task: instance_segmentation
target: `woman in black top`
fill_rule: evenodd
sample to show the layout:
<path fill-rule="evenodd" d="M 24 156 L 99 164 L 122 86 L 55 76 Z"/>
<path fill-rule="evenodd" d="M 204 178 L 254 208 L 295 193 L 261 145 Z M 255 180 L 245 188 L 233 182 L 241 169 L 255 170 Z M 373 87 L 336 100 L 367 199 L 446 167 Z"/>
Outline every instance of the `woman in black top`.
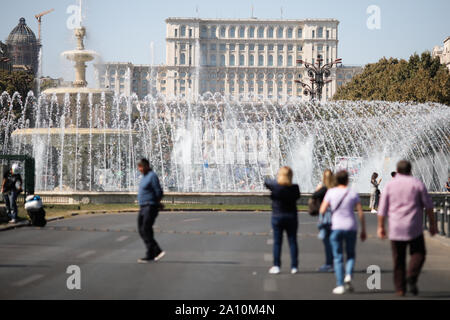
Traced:
<path fill-rule="evenodd" d="M 271 190 L 272 208 L 272 224 L 274 239 L 273 255 L 274 259 L 273 267 L 268 272 L 274 274 L 280 273 L 281 261 L 281 252 L 283 235 L 283 231 L 286 231 L 290 248 L 291 260 L 291 273 L 294 274 L 298 272 L 298 257 L 297 234 L 298 225 L 297 212 L 297 201 L 300 197 L 299 185 L 292 183 L 293 172 L 291 168 L 287 167 L 282 167 L 278 173 L 276 181 L 266 181 L 265 186 Z"/>
<path fill-rule="evenodd" d="M 325 264 L 318 268 L 318 272 L 333 272 L 333 257 L 331 245 L 330 241 L 331 227 L 331 211 L 329 210 L 323 215 L 319 215 L 319 221 L 318 225 L 319 229 L 319 237 L 323 242 L 325 250 Z M 321 183 L 317 187 L 315 191 L 312 196 L 313 199 L 318 199 L 321 204 L 323 200 L 328 189 L 335 187 L 334 176 L 330 169 L 326 169 L 323 174 L 323 178 Z"/>

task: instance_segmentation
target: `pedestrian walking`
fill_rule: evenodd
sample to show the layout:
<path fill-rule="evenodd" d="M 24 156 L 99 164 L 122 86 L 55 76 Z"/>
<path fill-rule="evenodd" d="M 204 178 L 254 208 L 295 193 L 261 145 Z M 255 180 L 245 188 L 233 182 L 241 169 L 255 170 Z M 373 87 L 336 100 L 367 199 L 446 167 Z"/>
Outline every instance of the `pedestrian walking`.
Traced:
<path fill-rule="evenodd" d="M 378 173 L 374 172 L 372 175 L 371 180 L 371 188 L 370 201 L 370 205 L 371 213 L 372 213 L 376 214 L 377 212 L 379 202 L 380 194 L 381 193 L 379 187 L 382 180 L 381 178 L 377 180 L 378 176 Z"/>
<path fill-rule="evenodd" d="M 397 296 L 404 296 L 408 285 L 410 292 L 414 295 L 418 294 L 417 282 L 425 260 L 426 252 L 423 230 L 423 221 L 424 207 L 429 219 L 429 231 L 432 237 L 437 231 L 437 226 L 433 212 L 433 204 L 430 196 L 424 184 L 419 180 L 412 176 L 412 166 L 409 161 L 403 160 L 397 164 L 397 174 L 395 178 L 387 184 L 381 197 L 380 205 L 378 215 L 378 237 L 382 239 L 386 238 L 385 223 L 386 218 L 388 219 L 389 229 L 389 237 L 391 244 L 394 268 L 394 283 Z M 408 268 L 406 271 L 406 254 L 409 246 L 410 260 Z"/>
<path fill-rule="evenodd" d="M 17 198 L 22 191 L 22 178 L 19 172 L 19 167 L 17 164 L 13 164 L 10 170 L 5 171 L 3 176 L 2 187 L 1 191 L 3 195 L 5 202 L 6 211 L 9 219 L 9 223 L 16 223 L 18 216 Z"/>
<path fill-rule="evenodd" d="M 364 216 L 360 200 L 359 195 L 348 187 L 349 179 L 348 173 L 344 170 L 337 173 L 335 177 L 338 186 L 328 190 L 322 203 L 320 210 L 320 214 L 325 214 L 329 207 L 332 212 L 332 223 L 330 239 L 334 260 L 334 268 L 337 286 L 332 292 L 335 294 L 341 294 L 353 291 L 352 281 L 354 268 L 356 257 L 356 245 L 358 226 L 354 211 L 357 210 L 360 222 L 361 230 L 360 237 L 361 241 L 365 241 L 366 237 L 366 229 Z M 346 252 L 346 262 L 344 271 L 344 243 Z"/>
<path fill-rule="evenodd" d="M 325 264 L 318 268 L 318 272 L 333 272 L 333 258 L 332 249 L 330 241 L 331 229 L 331 210 L 332 209 L 328 208 L 324 215 L 319 214 L 319 220 L 318 224 L 319 232 L 319 239 L 321 239 L 324 245 L 325 255 Z M 323 174 L 322 182 L 317 186 L 316 191 L 312 195 L 312 199 L 317 201 L 320 207 L 328 190 L 334 187 L 335 185 L 334 177 L 333 173 L 330 169 L 326 169 Z"/>
<path fill-rule="evenodd" d="M 291 261 L 291 273 L 295 275 L 298 271 L 298 255 L 297 236 L 298 224 L 297 201 L 300 197 L 299 185 L 292 183 L 293 173 L 292 169 L 288 167 L 283 167 L 279 169 L 276 181 L 265 181 L 265 187 L 271 190 L 272 208 L 272 224 L 274 241 L 273 252 L 273 265 L 268 272 L 271 274 L 279 274 L 281 266 L 281 251 L 282 247 L 283 233 L 286 231 L 290 249 Z"/>
<path fill-rule="evenodd" d="M 158 177 L 155 172 L 151 169 L 149 161 L 146 159 L 141 159 L 138 164 L 138 168 L 142 175 L 143 175 L 139 185 L 138 198 L 140 209 L 138 216 L 138 231 L 146 246 L 146 256 L 138 260 L 139 263 L 146 263 L 160 260 L 165 254 L 154 238 L 153 226 L 158 215 L 161 204 L 163 193 Z"/>

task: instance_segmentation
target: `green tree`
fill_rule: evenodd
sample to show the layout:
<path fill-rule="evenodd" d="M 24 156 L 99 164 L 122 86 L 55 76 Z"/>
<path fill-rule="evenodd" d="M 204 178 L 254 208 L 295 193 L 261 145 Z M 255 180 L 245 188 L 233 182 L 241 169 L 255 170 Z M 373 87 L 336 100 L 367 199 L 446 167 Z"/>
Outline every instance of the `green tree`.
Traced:
<path fill-rule="evenodd" d="M 17 92 L 21 95 L 23 100 L 26 98 L 29 91 L 33 90 L 34 78 L 32 74 L 22 71 L 18 71 L 10 73 L 6 71 L 0 70 L 0 94 L 6 91 L 11 95 Z"/>
<path fill-rule="evenodd" d="M 429 52 L 425 52 L 420 55 L 415 54 L 410 57 L 409 61 L 390 58 L 391 59 L 383 58 L 376 63 L 366 65 L 362 73 L 356 76 L 348 83 L 339 88 L 333 98 L 335 100 L 375 100 L 398 101 L 433 102 L 437 102 L 450 105 L 450 74 L 447 68 L 441 64 L 438 58 L 433 58 Z"/>

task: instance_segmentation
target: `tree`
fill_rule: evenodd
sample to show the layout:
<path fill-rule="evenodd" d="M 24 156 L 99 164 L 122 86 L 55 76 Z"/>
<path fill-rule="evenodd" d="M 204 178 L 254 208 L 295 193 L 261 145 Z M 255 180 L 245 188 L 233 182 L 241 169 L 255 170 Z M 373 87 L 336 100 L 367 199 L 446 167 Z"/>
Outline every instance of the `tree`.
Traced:
<path fill-rule="evenodd" d="M 447 68 L 439 62 L 439 58 L 433 58 L 429 52 L 425 52 L 420 55 L 415 54 L 410 57 L 409 61 L 390 58 L 391 59 L 383 58 L 376 63 L 366 65 L 362 73 L 354 77 L 352 81 L 339 88 L 333 98 L 335 100 L 375 100 L 398 101 L 431 102 L 437 102 L 450 105 L 450 74 Z"/>
<path fill-rule="evenodd" d="M 29 91 L 33 90 L 34 79 L 33 75 L 24 71 L 16 71 L 10 73 L 6 71 L 0 70 L 0 94 L 5 91 L 12 95 L 16 92 L 20 94 L 23 100 L 27 97 Z"/>

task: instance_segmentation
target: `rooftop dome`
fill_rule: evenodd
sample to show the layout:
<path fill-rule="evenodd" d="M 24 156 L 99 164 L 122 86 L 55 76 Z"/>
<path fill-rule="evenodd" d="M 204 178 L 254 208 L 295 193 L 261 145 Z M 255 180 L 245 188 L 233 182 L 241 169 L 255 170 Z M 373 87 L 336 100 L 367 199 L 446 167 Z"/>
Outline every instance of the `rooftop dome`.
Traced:
<path fill-rule="evenodd" d="M 36 37 L 33 31 L 28 27 L 26 23 L 25 18 L 20 18 L 19 23 L 11 32 L 8 37 L 6 41 L 8 45 L 23 44 L 34 44 L 37 42 Z"/>

